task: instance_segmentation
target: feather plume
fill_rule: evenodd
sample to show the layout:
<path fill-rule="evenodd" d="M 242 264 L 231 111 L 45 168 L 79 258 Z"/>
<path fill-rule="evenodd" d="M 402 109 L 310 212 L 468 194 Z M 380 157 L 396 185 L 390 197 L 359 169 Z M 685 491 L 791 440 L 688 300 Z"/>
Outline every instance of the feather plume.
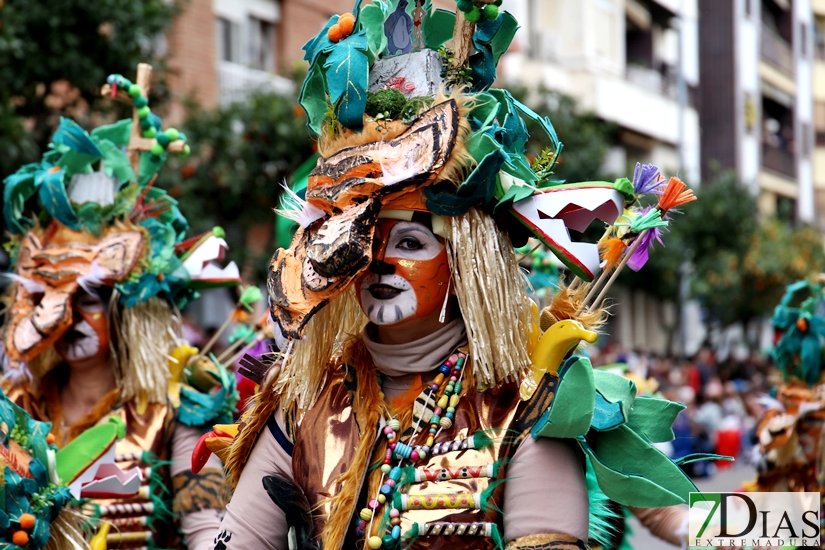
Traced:
<path fill-rule="evenodd" d="M 283 181 L 282 185 L 284 192 L 281 199 L 282 208 L 275 211 L 280 215 L 297 223 L 303 228 L 307 227 L 317 220 L 325 216 L 325 212 L 306 201 L 299 196 Z"/>
<path fill-rule="evenodd" d="M 21 285 L 30 294 L 45 293 L 45 287 L 41 284 L 31 279 L 12 273 L 2 273 L 2 276 L 7 278 Z"/>
<path fill-rule="evenodd" d="M 77 282 L 82 289 L 87 293 L 93 296 L 99 296 L 95 288 L 95 287 L 104 286 L 106 274 L 96 260 L 91 263 L 91 268 L 90 272 L 77 278 Z"/>
<path fill-rule="evenodd" d="M 312 540 L 313 522 L 309 501 L 300 487 L 293 482 L 279 475 L 263 476 L 262 483 L 267 493 L 273 502 L 284 511 L 287 524 L 290 530 L 294 532 L 296 550 L 318 550 L 319 546 Z"/>
<path fill-rule="evenodd" d="M 696 198 L 692 190 L 686 188 L 688 186 L 676 177 L 671 177 L 664 191 L 659 200 L 659 209 L 665 212 L 684 204 L 696 200 Z"/>
<path fill-rule="evenodd" d="M 611 237 L 599 243 L 599 247 L 601 254 L 603 260 L 607 262 L 605 269 L 609 270 L 615 267 L 620 261 L 627 247 L 623 240 L 617 237 Z"/>

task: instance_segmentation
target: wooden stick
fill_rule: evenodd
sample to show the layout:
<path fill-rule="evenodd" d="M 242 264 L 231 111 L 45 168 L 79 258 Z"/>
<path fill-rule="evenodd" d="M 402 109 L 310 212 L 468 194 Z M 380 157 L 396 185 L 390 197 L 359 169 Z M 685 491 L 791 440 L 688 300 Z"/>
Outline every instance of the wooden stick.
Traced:
<path fill-rule="evenodd" d="M 647 231 L 647 230 L 639 235 L 611 276 L 607 283 L 593 303 L 588 309 L 591 310 L 597 308 L 606 295 L 607 292 L 617 278 L 619 273 L 626 265 L 632 255 L 641 243 L 643 238 Z"/>
<path fill-rule="evenodd" d="M 137 175 L 139 171 L 140 155 L 142 151 L 148 151 L 151 147 L 152 143 L 149 143 L 147 147 L 141 131 L 139 118 L 137 114 L 137 109 L 133 109 L 132 128 L 130 139 L 127 148 L 127 155 L 131 164 L 135 174 Z M 141 96 L 148 98 L 150 89 L 153 70 L 151 65 L 143 63 L 139 63 L 137 68 L 136 83 L 141 89 Z M 155 140 L 149 140 L 151 142 Z"/>
<path fill-rule="evenodd" d="M 577 316 L 583 312 L 586 308 L 587 304 L 596 293 L 606 279 L 607 274 L 611 272 L 605 268 L 599 275 L 596 280 L 593 281 L 587 294 L 582 302 L 579 306 L 577 310 L 575 315 Z"/>
<path fill-rule="evenodd" d="M 221 326 L 210 339 L 196 357 L 202 357 L 207 355 L 211 348 L 217 341 L 220 336 L 229 326 L 234 320 L 234 309 Z"/>
<path fill-rule="evenodd" d="M 467 63 L 472 50 L 472 40 L 475 28 L 475 24 L 466 20 L 464 14 L 461 10 L 457 10 L 453 35 L 453 50 L 454 60 L 453 67 L 457 69 L 462 67 Z"/>

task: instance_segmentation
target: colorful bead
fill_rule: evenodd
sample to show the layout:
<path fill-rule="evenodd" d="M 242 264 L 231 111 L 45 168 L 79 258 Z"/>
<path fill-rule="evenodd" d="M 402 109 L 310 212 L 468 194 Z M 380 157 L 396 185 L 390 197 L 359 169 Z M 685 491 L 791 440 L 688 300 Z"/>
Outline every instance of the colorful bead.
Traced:
<path fill-rule="evenodd" d="M 386 495 L 382 494 L 379 494 L 376 499 L 382 505 L 386 503 Z"/>
<path fill-rule="evenodd" d="M 400 422 L 398 419 L 392 419 L 388 422 L 388 426 L 392 428 L 396 432 L 400 430 L 401 427 Z"/>
<path fill-rule="evenodd" d="M 360 512 L 359 514 L 360 518 L 366 521 L 369 521 L 373 516 L 373 511 L 367 508 L 363 508 Z"/>
<path fill-rule="evenodd" d="M 391 471 L 391 466 L 388 464 L 383 464 L 381 467 L 381 469 L 382 473 L 387 474 Z"/>
<path fill-rule="evenodd" d="M 400 478 L 402 474 L 402 470 L 398 467 L 393 467 L 389 475 L 390 479 L 397 482 Z"/>
<path fill-rule="evenodd" d="M 396 540 L 400 538 L 400 526 L 396 525 L 392 528 L 392 530 L 391 534 L 393 539 L 397 539 Z"/>
<path fill-rule="evenodd" d="M 419 460 L 420 457 L 418 451 L 414 450 L 412 450 L 409 457 L 411 459 L 409 460 L 415 461 Z"/>
<path fill-rule="evenodd" d="M 457 394 L 455 394 L 449 397 L 449 407 L 454 409 L 458 404 L 460 400 L 460 396 Z M 450 411 L 453 412 L 455 411 Z"/>
<path fill-rule="evenodd" d="M 368 544 L 371 549 L 376 550 L 380 549 L 382 545 L 382 540 L 380 537 L 376 536 L 371 536 L 368 541 Z"/>
<path fill-rule="evenodd" d="M 452 427 L 453 422 L 452 421 L 449 417 L 445 417 L 440 419 L 440 427 L 444 429 L 448 429 Z"/>
<path fill-rule="evenodd" d="M 394 431 L 390 426 L 385 426 L 383 432 L 387 435 L 393 434 L 393 430 Z"/>
<path fill-rule="evenodd" d="M 393 508 L 393 509 L 390 510 L 390 517 L 393 518 L 398 518 L 400 517 L 400 513 L 398 509 Z"/>
<path fill-rule="evenodd" d="M 393 492 L 393 487 L 386 484 L 385 484 L 380 487 L 379 492 L 383 495 L 389 495 Z"/>

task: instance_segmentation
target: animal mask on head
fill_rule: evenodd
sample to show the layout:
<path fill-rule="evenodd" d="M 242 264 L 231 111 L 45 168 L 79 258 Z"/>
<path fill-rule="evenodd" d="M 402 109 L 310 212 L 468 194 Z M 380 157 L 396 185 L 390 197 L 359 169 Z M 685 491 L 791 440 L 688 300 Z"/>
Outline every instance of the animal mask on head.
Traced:
<path fill-rule="evenodd" d="M 6 351 L 11 362 L 29 361 L 58 340 L 72 325 L 72 297 L 86 280 L 95 284 L 111 285 L 129 275 L 143 251 L 144 235 L 138 230 L 112 232 L 100 239 L 63 227 L 44 245 L 35 233 L 30 232 L 23 237 L 18 254 L 15 277 L 17 283 L 5 340 Z"/>
<path fill-rule="evenodd" d="M 345 148 L 327 158 L 321 158 L 309 177 L 305 210 L 316 209 L 320 217 L 297 231 L 289 250 L 279 249 L 272 260 L 267 286 L 272 300 L 272 313 L 286 336 L 298 337 L 313 314 L 346 289 L 371 262 L 375 224 L 381 209 L 418 203 L 423 211 L 423 201 L 418 197 L 419 189 L 436 181 L 444 168 L 455 146 L 459 125 L 458 106 L 454 100 L 448 100 L 426 111 L 404 132 L 394 139 Z"/>

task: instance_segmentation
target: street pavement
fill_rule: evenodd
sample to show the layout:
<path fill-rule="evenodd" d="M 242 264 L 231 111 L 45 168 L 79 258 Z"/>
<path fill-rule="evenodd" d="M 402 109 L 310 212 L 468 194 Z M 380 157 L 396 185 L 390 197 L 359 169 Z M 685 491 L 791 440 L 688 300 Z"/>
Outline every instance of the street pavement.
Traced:
<path fill-rule="evenodd" d="M 694 481 L 699 491 L 718 492 L 731 491 L 740 487 L 742 482 L 753 479 L 755 475 L 755 469 L 741 462 L 730 468 L 718 472 L 712 477 Z M 630 526 L 633 533 L 630 538 L 631 547 L 637 550 L 672 550 L 677 547 L 669 544 L 651 535 L 640 523 L 636 518 L 632 517 L 630 521 Z"/>

